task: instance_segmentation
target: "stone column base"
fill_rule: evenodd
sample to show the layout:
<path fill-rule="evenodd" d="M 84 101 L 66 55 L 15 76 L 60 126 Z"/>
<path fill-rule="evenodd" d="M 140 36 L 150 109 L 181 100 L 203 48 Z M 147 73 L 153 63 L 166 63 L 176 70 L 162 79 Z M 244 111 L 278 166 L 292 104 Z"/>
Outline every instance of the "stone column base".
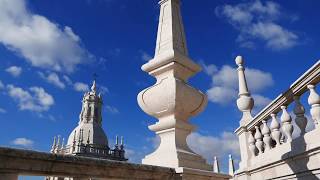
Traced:
<path fill-rule="evenodd" d="M 179 177 L 177 178 L 180 180 L 229 180 L 233 178 L 232 176 L 225 174 L 216 173 L 209 171 L 200 170 L 187 168 L 177 168 L 176 171 Z"/>

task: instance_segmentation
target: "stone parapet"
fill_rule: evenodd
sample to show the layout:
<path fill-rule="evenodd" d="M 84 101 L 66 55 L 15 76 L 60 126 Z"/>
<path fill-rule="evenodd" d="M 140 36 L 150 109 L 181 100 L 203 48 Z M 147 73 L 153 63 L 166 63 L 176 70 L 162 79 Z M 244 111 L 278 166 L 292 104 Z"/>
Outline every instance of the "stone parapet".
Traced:
<path fill-rule="evenodd" d="M 75 180 L 76 179 L 87 180 L 90 178 L 102 180 L 102 179 L 115 180 L 192 180 L 228 180 L 231 176 L 211 172 L 188 169 L 181 169 L 179 172 L 172 168 L 161 167 L 157 166 L 143 165 L 116 161 L 68 155 L 63 155 L 46 153 L 27 150 L 24 150 L 0 147 L 0 180 L 17 180 L 18 175 L 64 177 Z"/>

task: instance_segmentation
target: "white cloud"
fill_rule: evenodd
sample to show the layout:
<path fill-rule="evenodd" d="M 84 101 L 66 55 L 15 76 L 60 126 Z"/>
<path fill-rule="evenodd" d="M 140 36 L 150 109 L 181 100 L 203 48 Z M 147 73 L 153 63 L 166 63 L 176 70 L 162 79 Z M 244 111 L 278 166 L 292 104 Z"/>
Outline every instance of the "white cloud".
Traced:
<path fill-rule="evenodd" d="M 230 154 L 231 154 L 235 157 L 239 157 L 240 155 L 240 149 L 237 136 L 234 133 L 230 132 L 223 132 L 218 136 L 203 135 L 195 132 L 188 136 L 187 140 L 188 144 L 192 150 L 206 158 L 210 162 L 214 156 L 227 159 L 226 157 Z"/>
<path fill-rule="evenodd" d="M 254 100 L 254 102 L 255 106 L 262 107 L 264 107 L 268 105 L 272 100 L 269 98 L 262 96 L 258 94 L 253 94 L 252 97 Z"/>
<path fill-rule="evenodd" d="M 69 85 L 72 85 L 73 84 L 71 79 L 66 75 L 63 75 L 63 78 L 65 82 Z"/>
<path fill-rule="evenodd" d="M 27 90 L 25 90 L 19 87 L 15 87 L 14 85 L 8 85 L 7 87 L 9 96 L 18 102 L 19 109 L 22 110 L 27 110 L 35 112 L 39 112 L 48 111 L 53 104 L 54 106 L 54 100 L 52 96 L 53 95 L 48 94 L 43 88 L 39 87 L 32 87 Z"/>
<path fill-rule="evenodd" d="M 205 65 L 203 62 L 202 65 L 206 70 L 211 67 L 215 67 L 215 69 L 210 71 L 205 71 L 212 79 L 212 86 L 207 92 L 208 97 L 210 101 L 216 103 L 220 104 L 225 105 L 232 103 L 234 103 L 238 96 L 238 78 L 236 69 L 228 65 L 221 66 L 223 67 L 219 69 L 214 65 Z M 259 94 L 259 93 L 268 88 L 272 86 L 274 82 L 271 74 L 260 70 L 254 69 L 246 68 L 246 76 L 249 89 L 251 91 L 252 95 L 255 100 L 255 107 L 260 108 L 268 104 L 271 100 L 270 99 Z"/>
<path fill-rule="evenodd" d="M 81 82 L 78 82 L 74 83 L 74 90 L 78 91 L 79 92 L 85 92 L 89 91 L 89 86 L 86 84 Z"/>
<path fill-rule="evenodd" d="M 240 3 L 234 6 L 230 5 L 226 5 L 222 6 L 216 8 L 216 14 L 221 17 L 225 17 L 229 23 L 233 25 L 240 33 L 236 41 L 239 42 L 241 47 L 253 48 L 255 46 L 252 40 L 257 39 L 265 42 L 267 47 L 271 49 L 278 50 L 290 48 L 297 45 L 299 37 L 294 33 L 280 25 L 277 21 L 282 15 L 280 5 L 276 3 L 271 1 L 261 2 L 260 0 L 256 0 L 248 3 Z"/>
<path fill-rule="evenodd" d="M 5 109 L 1 108 L 0 109 L 0 114 L 5 114 L 7 111 Z"/>
<path fill-rule="evenodd" d="M 107 87 L 103 86 L 98 86 L 99 88 L 99 92 L 100 90 L 102 95 L 103 93 L 103 95 L 107 93 L 109 93 L 109 89 Z"/>
<path fill-rule="evenodd" d="M 113 114 L 118 114 L 119 112 L 119 110 L 115 107 L 107 105 L 106 108 L 107 111 Z"/>
<path fill-rule="evenodd" d="M 92 56 L 85 50 L 81 44 L 80 38 L 76 35 L 70 27 L 66 26 L 62 28 L 57 24 L 52 22 L 45 17 L 31 12 L 27 7 L 27 2 L 24 0 L 0 0 L 0 27 L 6 27 L 4 28 L 0 28 L 0 42 L 11 51 L 15 52 L 25 58 L 31 65 L 56 71 L 71 72 L 75 69 L 78 64 L 86 63 L 88 59 L 92 59 Z"/>
<path fill-rule="evenodd" d="M 47 82 L 54 85 L 55 86 L 59 88 L 63 89 L 65 88 L 65 84 L 61 81 L 59 77 L 56 73 L 52 72 L 47 75 L 46 75 L 43 73 L 39 72 L 39 74 L 38 72 L 39 76 Z"/>
<path fill-rule="evenodd" d="M 147 62 L 148 61 L 152 59 L 152 56 L 146 52 L 144 51 L 140 51 L 141 55 L 141 58 L 142 60 Z"/>
<path fill-rule="evenodd" d="M 203 67 L 203 71 L 207 74 L 209 75 L 213 75 L 214 73 L 218 71 L 218 70 L 217 66 L 213 64 L 207 65 L 202 61 L 200 61 L 199 64 Z"/>
<path fill-rule="evenodd" d="M 31 140 L 26 138 L 17 138 L 11 142 L 11 144 L 19 146 L 27 147 L 29 148 L 33 146 L 34 142 L 34 141 Z"/>
<path fill-rule="evenodd" d="M 12 67 L 7 68 L 5 71 L 9 73 L 14 77 L 16 77 L 20 76 L 22 72 L 22 68 L 20 67 L 14 66 L 10 66 Z"/>
<path fill-rule="evenodd" d="M 216 86 L 214 86 L 208 90 L 207 91 L 208 99 L 213 102 L 225 105 L 229 103 L 237 98 L 237 91 L 234 89 L 226 87 Z"/>

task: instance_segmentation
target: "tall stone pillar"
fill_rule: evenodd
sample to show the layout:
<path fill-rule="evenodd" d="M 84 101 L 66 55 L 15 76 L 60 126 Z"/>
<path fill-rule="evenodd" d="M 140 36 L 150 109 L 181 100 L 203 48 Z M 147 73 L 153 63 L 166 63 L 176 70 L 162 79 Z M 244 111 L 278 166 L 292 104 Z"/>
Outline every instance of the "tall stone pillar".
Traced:
<path fill-rule="evenodd" d="M 201 112 L 207 105 L 207 98 L 205 94 L 187 84 L 190 77 L 201 71 L 201 67 L 192 61 L 188 56 L 188 52 L 184 30 L 182 19 L 180 12 L 180 0 L 161 0 L 159 3 L 161 7 L 156 47 L 154 58 L 142 66 L 142 70 L 148 73 L 157 79 L 156 84 L 140 92 L 137 99 L 139 104 L 143 111 L 159 120 L 156 124 L 149 126 L 149 129 L 153 131 L 160 136 L 161 141 L 160 145 L 156 151 L 148 155 L 143 159 L 142 163 L 145 164 L 169 167 L 174 168 L 185 168 L 203 170 L 208 171 L 212 169 L 202 157 L 192 151 L 188 146 L 186 140 L 187 136 L 196 128 L 188 122 L 191 116 L 195 116 Z"/>

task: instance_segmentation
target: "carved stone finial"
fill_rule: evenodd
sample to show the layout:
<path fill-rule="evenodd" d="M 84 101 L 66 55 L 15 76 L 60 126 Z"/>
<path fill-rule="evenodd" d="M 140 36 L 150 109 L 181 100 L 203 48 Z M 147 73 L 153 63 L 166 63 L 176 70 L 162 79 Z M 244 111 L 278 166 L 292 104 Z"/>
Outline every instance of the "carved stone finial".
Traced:
<path fill-rule="evenodd" d="M 218 157 L 214 156 L 213 169 L 213 170 L 215 173 L 219 173 L 220 172 L 218 159 L 216 158 Z"/>
<path fill-rule="evenodd" d="M 96 80 L 94 80 L 92 85 L 91 90 L 92 92 L 96 93 L 97 89 L 96 84 Z"/>
<path fill-rule="evenodd" d="M 56 146 L 56 136 L 54 136 L 52 147 L 50 152 L 53 153 L 55 152 Z"/>
<path fill-rule="evenodd" d="M 237 56 L 235 60 L 235 61 L 238 66 L 238 70 L 237 68 L 238 73 L 239 87 L 239 97 L 237 101 L 237 105 L 239 110 L 243 112 L 243 116 L 241 120 L 240 121 L 240 125 L 244 125 L 252 120 L 252 118 L 251 111 L 254 105 L 254 101 L 250 94 L 249 89 L 248 91 L 247 81 L 245 75 L 245 68 L 243 67 L 244 61 L 242 57 L 243 56 Z"/>
<path fill-rule="evenodd" d="M 234 176 L 235 169 L 234 164 L 233 158 L 231 154 L 229 156 L 229 175 Z"/>
<path fill-rule="evenodd" d="M 236 64 L 239 66 L 243 66 L 244 64 L 244 62 L 242 56 L 237 56 L 235 60 Z"/>

